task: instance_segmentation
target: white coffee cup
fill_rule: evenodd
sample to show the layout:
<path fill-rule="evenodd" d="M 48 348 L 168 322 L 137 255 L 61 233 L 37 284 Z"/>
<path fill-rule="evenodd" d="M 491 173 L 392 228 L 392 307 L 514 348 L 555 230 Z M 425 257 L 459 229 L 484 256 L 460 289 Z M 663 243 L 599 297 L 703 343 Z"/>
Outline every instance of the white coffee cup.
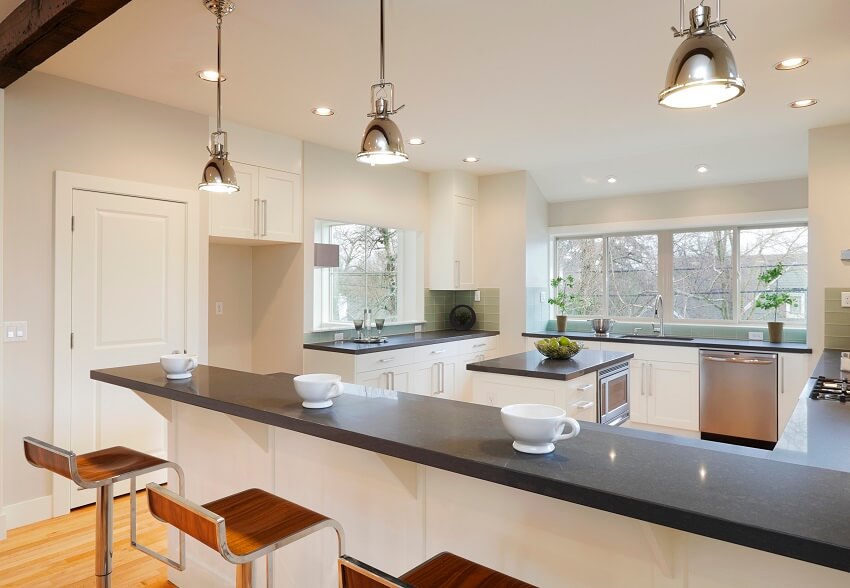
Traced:
<path fill-rule="evenodd" d="M 339 396 L 343 392 L 344 388 L 340 375 L 316 373 L 318 374 L 307 374 L 294 377 L 294 384 L 296 392 L 303 399 L 302 406 L 306 408 L 326 408 L 332 406 L 333 403 L 331 399 Z"/>
<path fill-rule="evenodd" d="M 181 379 L 187 379 L 192 377 L 192 372 L 198 367 L 198 359 L 196 355 L 181 354 L 168 354 L 160 357 L 160 363 L 162 368 L 166 373 L 166 378 L 174 380 Z"/>
<path fill-rule="evenodd" d="M 518 451 L 526 453 L 539 454 L 554 452 L 554 442 L 570 439 L 578 435 L 580 431 L 580 425 L 575 419 L 566 416 L 566 411 L 556 406 L 541 404 L 516 404 L 503 407 L 501 411 L 501 417 L 503 424 L 509 433 L 514 439 L 513 448 Z M 567 425 L 570 425 L 570 433 L 563 434 Z"/>

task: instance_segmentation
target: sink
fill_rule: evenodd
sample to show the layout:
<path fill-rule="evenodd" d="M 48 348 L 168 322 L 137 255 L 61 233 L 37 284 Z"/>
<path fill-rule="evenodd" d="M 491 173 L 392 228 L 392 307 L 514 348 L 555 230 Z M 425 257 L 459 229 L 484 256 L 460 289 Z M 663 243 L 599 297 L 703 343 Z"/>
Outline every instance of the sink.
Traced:
<path fill-rule="evenodd" d="M 693 337 L 671 336 L 666 335 L 662 336 L 658 334 L 649 335 L 649 334 L 644 335 L 640 334 L 626 334 L 621 336 L 618 338 L 625 339 L 654 339 L 671 340 L 688 341 L 692 341 L 695 339 Z"/>

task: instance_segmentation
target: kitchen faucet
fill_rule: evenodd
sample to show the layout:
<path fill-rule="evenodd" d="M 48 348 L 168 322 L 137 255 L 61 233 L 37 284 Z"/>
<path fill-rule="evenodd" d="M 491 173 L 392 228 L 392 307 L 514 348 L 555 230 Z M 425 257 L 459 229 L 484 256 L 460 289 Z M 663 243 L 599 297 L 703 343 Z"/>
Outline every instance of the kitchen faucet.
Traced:
<path fill-rule="evenodd" d="M 659 318 L 660 322 L 660 328 L 655 327 L 655 323 L 653 323 L 653 333 L 658 333 L 659 336 L 664 337 L 664 323 L 663 300 L 662 295 L 658 294 L 656 297 L 654 305 L 654 315 Z"/>

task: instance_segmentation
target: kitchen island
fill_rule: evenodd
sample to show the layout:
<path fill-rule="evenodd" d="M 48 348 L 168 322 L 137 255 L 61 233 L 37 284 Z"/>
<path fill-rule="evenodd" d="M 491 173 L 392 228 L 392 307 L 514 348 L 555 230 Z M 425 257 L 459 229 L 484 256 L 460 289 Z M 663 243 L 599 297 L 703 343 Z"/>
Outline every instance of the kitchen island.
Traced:
<path fill-rule="evenodd" d="M 850 497 L 837 489 L 824 501 L 824 490 L 850 487 L 850 474 L 768 459 L 765 452 L 587 423 L 578 438 L 558 444 L 555 453 L 539 457 L 515 453 L 495 408 L 350 385 L 332 408 L 314 411 L 301 408 L 289 374 L 263 376 L 201 365 L 189 382 L 167 381 L 157 364 L 93 371 L 92 378 L 138 392 L 169 419 L 169 455 L 186 469 L 188 497 L 199 503 L 251 486 L 262 487 L 339 520 L 345 529 L 350 554 L 393 573 L 406 569 L 440 551 L 450 550 L 540 586 L 762 586 L 789 585 L 846 586 L 850 567 L 850 526 L 846 519 Z M 276 586 L 336 586 L 331 535 L 284 548 L 276 554 Z M 230 584 L 232 571 L 214 552 L 191 545 L 188 571 L 171 575 L 177 586 Z"/>

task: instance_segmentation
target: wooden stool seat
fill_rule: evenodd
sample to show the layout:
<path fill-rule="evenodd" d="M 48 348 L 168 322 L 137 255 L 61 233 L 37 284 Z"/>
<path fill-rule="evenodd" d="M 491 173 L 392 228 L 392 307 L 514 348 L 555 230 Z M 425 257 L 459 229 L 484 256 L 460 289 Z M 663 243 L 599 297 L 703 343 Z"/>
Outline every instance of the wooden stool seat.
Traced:
<path fill-rule="evenodd" d="M 329 519 L 320 514 L 262 490 L 254 488 L 203 505 L 203 507 L 225 519 L 227 543 L 232 553 L 238 556 L 245 556 L 282 540 Z"/>
<path fill-rule="evenodd" d="M 157 469 L 166 467 L 167 461 L 123 446 L 117 446 L 109 448 L 78 455 L 76 459 L 78 473 L 80 478 L 89 484 L 109 483 L 133 473 L 152 468 Z"/>
<path fill-rule="evenodd" d="M 401 580 L 416 588 L 533 588 L 532 585 L 516 579 L 484 566 L 444 551 L 401 576 Z"/>
<path fill-rule="evenodd" d="M 156 518 L 175 527 L 216 551 L 227 561 L 236 565 L 236 583 L 239 588 L 246 588 L 253 585 L 253 564 L 255 560 L 268 555 L 277 549 L 325 528 L 333 528 L 338 538 L 339 555 L 343 554 L 344 542 L 343 532 L 339 523 L 332 519 L 260 489 L 250 489 L 207 503 L 201 507 L 154 483 L 147 485 L 150 512 Z M 267 581 L 271 574 L 271 559 L 267 557 Z"/>
<path fill-rule="evenodd" d="M 447 552 L 443 552 L 397 578 L 346 555 L 339 559 L 338 565 L 341 588 L 535 588 L 534 586 L 484 566 Z"/>

